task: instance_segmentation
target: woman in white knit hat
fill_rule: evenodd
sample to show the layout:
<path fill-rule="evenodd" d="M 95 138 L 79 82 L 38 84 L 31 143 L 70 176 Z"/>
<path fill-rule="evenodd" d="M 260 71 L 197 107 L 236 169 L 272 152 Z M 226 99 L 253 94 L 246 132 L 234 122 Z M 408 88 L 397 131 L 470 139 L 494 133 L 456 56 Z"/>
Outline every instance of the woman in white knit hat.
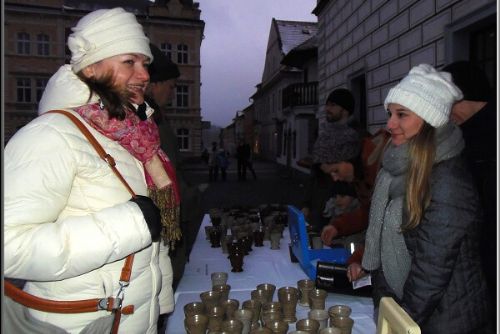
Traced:
<path fill-rule="evenodd" d="M 120 8 L 94 11 L 83 17 L 73 29 L 67 44 L 71 52 L 71 63 L 61 67 L 49 81 L 40 105 L 40 116 L 18 131 L 5 148 L 5 168 L 4 273 L 6 277 L 27 281 L 23 289 L 34 296 L 56 301 L 68 301 L 119 296 L 121 271 L 127 256 L 134 255 L 129 284 L 124 288 L 123 307 L 129 311 L 122 314 L 119 329 L 123 333 L 156 333 L 158 315 L 173 311 L 172 276 L 168 247 L 180 236 L 177 221 L 179 201 L 175 173 L 168 159 L 159 147 L 158 129 L 150 117 L 153 110 L 144 103 L 144 93 L 149 80 L 147 68 L 152 59 L 149 42 L 135 16 Z M 47 312 L 31 309 L 28 314 L 36 320 L 52 324 L 71 333 L 78 333 L 99 318 L 114 316 L 107 310 L 70 314 Z M 137 196 L 133 198 L 105 161 L 101 159 L 91 144 L 67 116 L 55 113 L 44 113 L 52 109 L 65 109 L 80 120 L 114 160 L 117 168 Z"/>
<path fill-rule="evenodd" d="M 422 64 L 411 69 L 408 75 L 389 91 L 384 104 L 389 116 L 387 127 L 391 135 L 391 142 L 384 153 L 381 170 L 378 175 L 371 205 L 370 218 L 362 264 L 365 271 L 371 272 L 374 291 L 374 305 L 377 309 L 381 296 L 392 296 L 420 326 L 423 333 L 487 333 L 489 329 L 488 318 L 487 292 L 478 252 L 478 226 L 481 222 L 480 208 L 476 191 L 462 155 L 464 144 L 460 129 L 449 122 L 450 111 L 454 102 L 462 99 L 462 93 L 452 82 L 450 73 L 438 72 L 430 65 Z"/>

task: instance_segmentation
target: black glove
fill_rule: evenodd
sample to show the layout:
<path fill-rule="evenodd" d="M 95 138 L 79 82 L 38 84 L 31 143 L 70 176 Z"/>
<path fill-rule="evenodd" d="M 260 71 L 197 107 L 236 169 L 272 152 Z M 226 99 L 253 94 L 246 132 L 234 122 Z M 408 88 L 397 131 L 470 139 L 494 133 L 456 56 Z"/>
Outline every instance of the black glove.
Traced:
<path fill-rule="evenodd" d="M 141 120 L 142 121 L 143 121 L 147 120 L 146 107 L 146 103 L 141 103 L 143 104 L 139 105 L 136 111 L 136 113 Z"/>
<path fill-rule="evenodd" d="M 153 242 L 159 241 L 162 228 L 160 210 L 150 198 L 145 196 L 138 195 L 130 200 L 138 205 L 142 212 L 145 220 L 148 226 L 151 236 Z"/>

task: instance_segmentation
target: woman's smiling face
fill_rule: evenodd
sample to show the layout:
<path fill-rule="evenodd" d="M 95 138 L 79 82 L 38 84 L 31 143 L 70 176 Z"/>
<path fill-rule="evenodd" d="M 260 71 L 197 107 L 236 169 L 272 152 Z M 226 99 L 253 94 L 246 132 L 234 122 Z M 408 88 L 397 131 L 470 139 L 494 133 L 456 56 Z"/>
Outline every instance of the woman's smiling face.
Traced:
<path fill-rule="evenodd" d="M 87 72 L 87 76 L 93 76 L 97 78 L 112 72 L 113 83 L 115 87 L 128 91 L 131 95 L 130 103 L 141 104 L 144 102 L 144 96 L 149 80 L 148 68 L 150 61 L 148 57 L 143 54 L 123 54 L 107 58 L 103 60 L 91 65 L 86 68 Z"/>
<path fill-rule="evenodd" d="M 424 123 L 424 120 L 416 114 L 402 105 L 392 103 L 388 105 L 388 112 L 389 118 L 387 122 L 387 128 L 391 135 L 391 139 L 393 144 L 397 146 L 407 142 L 410 139 L 417 135 Z"/>

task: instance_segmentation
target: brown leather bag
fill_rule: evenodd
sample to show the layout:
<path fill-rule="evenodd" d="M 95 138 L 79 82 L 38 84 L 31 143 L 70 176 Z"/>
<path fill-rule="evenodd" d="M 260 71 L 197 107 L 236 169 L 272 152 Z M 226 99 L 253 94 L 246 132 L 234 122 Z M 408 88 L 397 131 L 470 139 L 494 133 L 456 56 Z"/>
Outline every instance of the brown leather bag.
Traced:
<path fill-rule="evenodd" d="M 116 297 L 110 297 L 99 299 L 90 299 L 74 301 L 55 301 L 37 297 L 30 294 L 24 291 L 16 284 L 8 279 L 4 279 L 5 295 L 23 306 L 41 311 L 55 313 L 74 313 L 93 312 L 101 310 L 106 310 L 114 314 L 113 324 L 111 330 L 112 334 L 117 334 L 122 314 L 131 314 L 135 311 L 133 305 L 122 307 L 122 302 L 124 294 L 124 290 L 129 283 L 133 264 L 134 254 L 130 254 L 126 259 L 120 277 L 120 290 Z M 95 149 L 101 158 L 106 161 L 115 174 L 133 197 L 137 196 L 132 189 L 117 169 L 113 157 L 107 153 L 87 128 L 76 116 L 69 112 L 64 110 L 51 110 L 46 113 L 58 113 L 66 116 L 78 127 Z"/>

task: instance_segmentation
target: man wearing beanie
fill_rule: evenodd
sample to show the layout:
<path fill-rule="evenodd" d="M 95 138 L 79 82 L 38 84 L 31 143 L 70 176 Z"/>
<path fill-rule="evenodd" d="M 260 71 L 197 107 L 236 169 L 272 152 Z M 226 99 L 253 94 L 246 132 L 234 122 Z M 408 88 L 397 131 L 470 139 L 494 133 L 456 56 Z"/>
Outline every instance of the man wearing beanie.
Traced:
<path fill-rule="evenodd" d="M 156 106 L 163 108 L 172 102 L 175 91 L 176 80 L 179 78 L 180 74 L 178 66 L 174 63 L 156 46 L 150 43 L 150 48 L 154 58 L 153 62 L 149 65 L 150 81 L 150 85 L 149 85 L 146 93 L 148 98 L 150 98 Z M 162 118 L 159 118 L 161 124 Z M 157 113 L 161 115 L 161 112 Z"/>
<path fill-rule="evenodd" d="M 347 89 L 343 88 L 339 88 L 331 92 L 327 98 L 325 106 L 325 114 L 327 122 L 339 122 L 343 123 L 347 122 L 349 116 L 353 114 L 355 103 L 354 98 L 351 92 Z"/>
<path fill-rule="evenodd" d="M 145 98 L 147 103 L 155 110 L 153 116 L 159 128 L 162 148 L 167 154 L 172 162 L 177 168 L 178 160 L 178 154 L 177 139 L 172 129 L 167 123 L 164 117 L 163 108 L 167 107 L 172 102 L 175 91 L 176 82 L 180 74 L 178 66 L 174 63 L 157 47 L 150 42 L 150 48 L 154 58 L 153 62 L 149 65 L 150 82 L 146 90 L 146 94 Z"/>
<path fill-rule="evenodd" d="M 311 174 L 305 194 L 302 210 L 307 221 L 313 230 L 319 232 L 328 224 L 329 219 L 322 214 L 327 202 L 335 188 L 335 183 L 331 178 L 329 174 L 325 174 L 322 170 L 322 166 L 343 161 L 351 160 L 358 156 L 360 151 L 360 138 L 358 132 L 348 125 L 349 121 L 354 109 L 354 98 L 348 89 L 340 88 L 331 92 L 327 98 L 325 105 L 325 116 L 327 121 L 321 131 L 314 145 L 312 156 L 313 164 L 311 167 Z"/>
<path fill-rule="evenodd" d="M 496 157 L 497 151 L 497 116 L 496 105 L 487 76 L 482 69 L 468 61 L 458 61 L 444 67 L 443 71 L 450 73 L 454 82 L 461 90 L 464 96 L 462 100 L 455 103 L 452 109 L 451 119 L 461 128 L 465 142 L 465 153 L 469 167 L 475 180 L 484 214 L 484 222 L 481 226 L 481 257 L 484 270 L 490 291 L 492 306 L 495 307 L 492 314 L 496 322 L 497 260 L 497 223 L 496 214 L 497 200 L 496 191 L 497 179 L 496 175 L 497 161 Z"/>
<path fill-rule="evenodd" d="M 180 166 L 179 150 L 177 144 L 177 138 L 172 128 L 163 115 L 163 108 L 171 103 L 175 89 L 176 81 L 180 76 L 178 66 L 174 63 L 157 47 L 153 44 L 149 44 L 154 58 L 153 62 L 149 65 L 150 83 L 146 91 L 146 102 L 155 109 L 154 117 L 159 129 L 161 146 L 175 166 L 180 190 L 181 200 L 181 228 L 183 237 L 177 244 L 175 250 L 170 252 L 173 271 L 173 288 L 175 290 L 183 274 L 184 268 L 194 241 L 195 236 L 202 219 L 202 212 L 198 209 L 200 208 L 201 194 L 197 187 L 191 185 L 186 178 Z"/>

